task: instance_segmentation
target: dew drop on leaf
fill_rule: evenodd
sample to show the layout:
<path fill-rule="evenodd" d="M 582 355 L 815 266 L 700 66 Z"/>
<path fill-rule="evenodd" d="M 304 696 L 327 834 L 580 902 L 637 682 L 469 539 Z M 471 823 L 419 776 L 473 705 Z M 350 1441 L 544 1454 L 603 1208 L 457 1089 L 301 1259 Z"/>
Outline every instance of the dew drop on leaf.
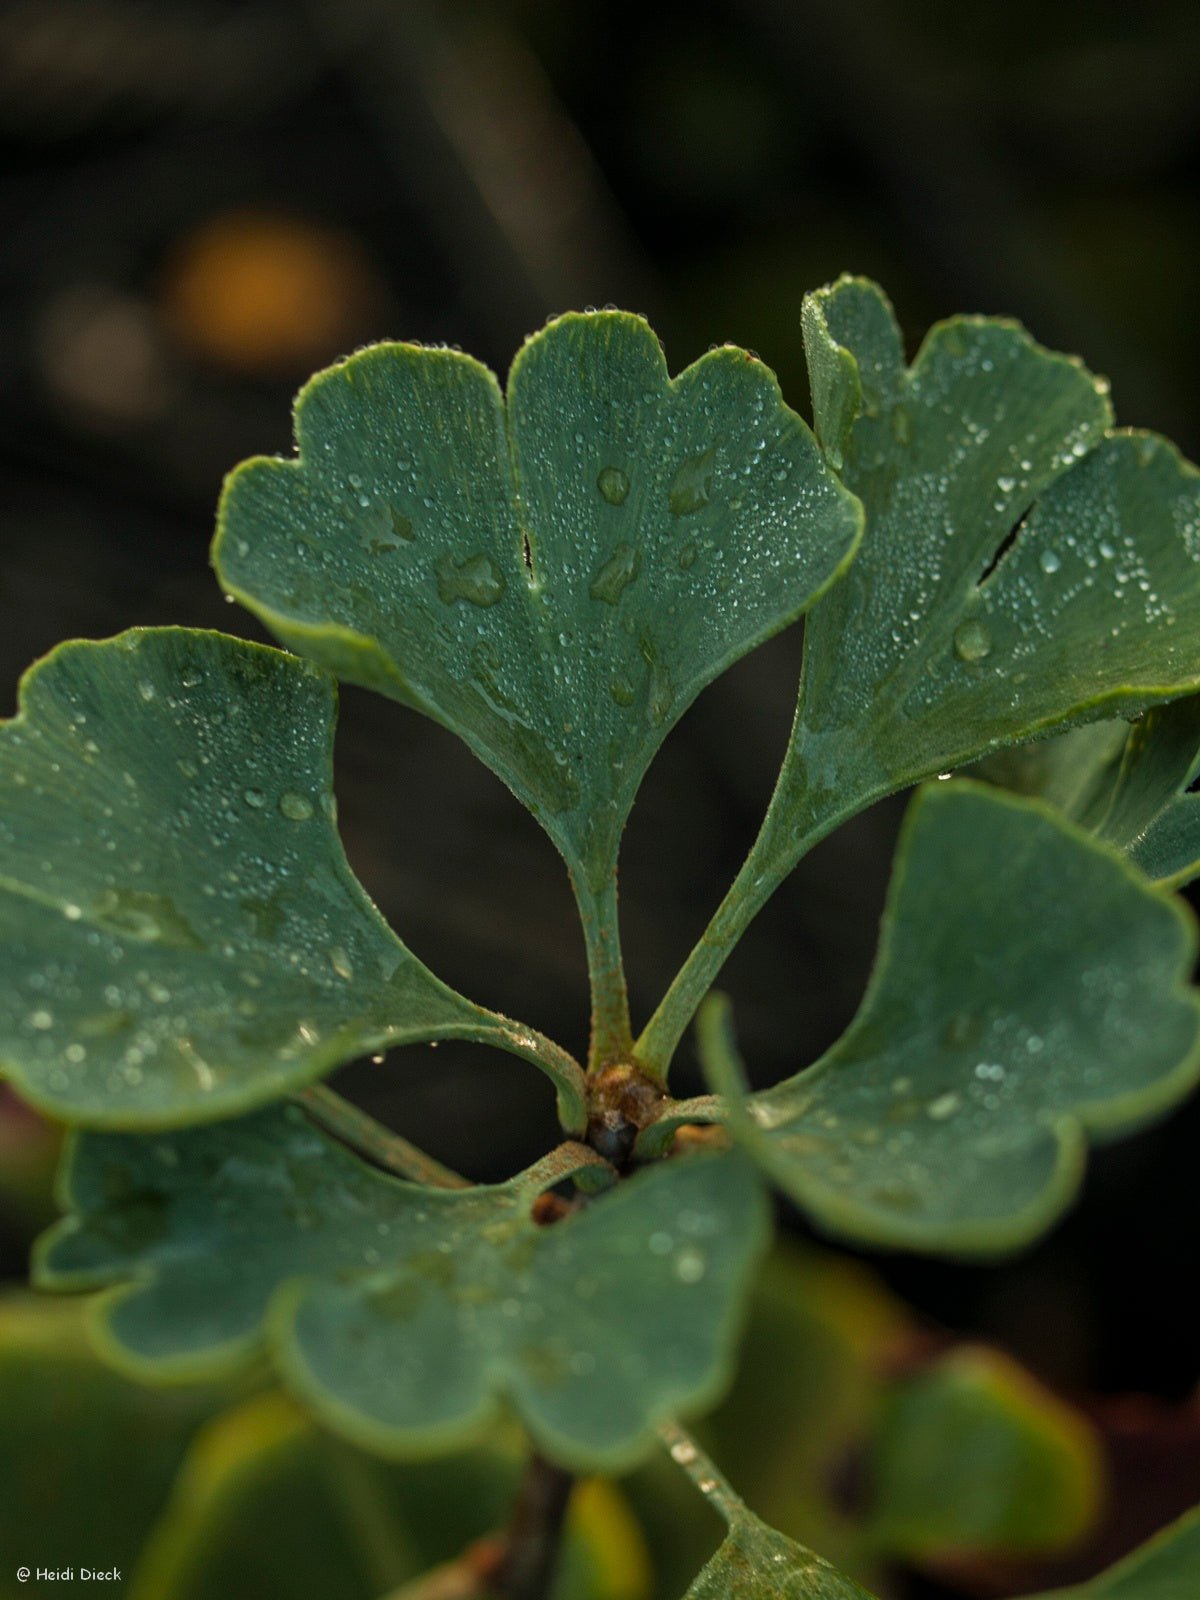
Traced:
<path fill-rule="evenodd" d="M 680 517 L 692 514 L 708 504 L 712 494 L 714 449 L 710 448 L 698 456 L 685 461 L 675 473 L 668 497 L 669 508 L 673 516 Z"/>
<path fill-rule="evenodd" d="M 618 674 L 613 677 L 610 684 L 610 691 L 612 698 L 617 705 L 624 707 L 632 705 L 636 696 L 636 690 L 634 685 L 626 675 Z"/>
<path fill-rule="evenodd" d="M 705 1276 L 707 1265 L 704 1253 L 694 1246 L 685 1246 L 676 1256 L 674 1266 L 676 1276 L 685 1284 L 696 1284 Z"/>
<path fill-rule="evenodd" d="M 992 643 L 990 632 L 984 624 L 976 619 L 969 619 L 959 625 L 954 634 L 953 641 L 954 650 L 959 659 L 968 663 L 975 663 L 983 660 L 991 653 Z"/>
<path fill-rule="evenodd" d="M 932 1101 L 927 1107 L 928 1114 L 934 1121 L 944 1121 L 954 1115 L 961 1105 L 961 1096 L 956 1092 L 952 1091 L 941 1095 Z"/>
<path fill-rule="evenodd" d="M 612 466 L 606 466 L 600 472 L 597 479 L 597 486 L 601 495 L 609 504 L 614 506 L 622 504 L 628 496 L 630 484 L 628 476 L 619 468 Z"/>
<path fill-rule="evenodd" d="M 313 816 L 313 806 L 307 798 L 295 792 L 287 791 L 280 798 L 278 807 L 283 816 L 294 821 L 307 821 Z"/>
<path fill-rule="evenodd" d="M 436 570 L 438 594 L 443 603 L 451 604 L 461 599 L 480 607 L 488 607 L 500 600 L 505 590 L 505 580 L 488 556 L 478 553 L 458 564 L 449 553 L 438 560 Z"/>
<path fill-rule="evenodd" d="M 637 577 L 640 566 L 640 553 L 636 547 L 626 542 L 621 542 L 610 558 L 602 567 L 590 585 L 589 593 L 591 598 L 615 606 L 627 586 Z"/>

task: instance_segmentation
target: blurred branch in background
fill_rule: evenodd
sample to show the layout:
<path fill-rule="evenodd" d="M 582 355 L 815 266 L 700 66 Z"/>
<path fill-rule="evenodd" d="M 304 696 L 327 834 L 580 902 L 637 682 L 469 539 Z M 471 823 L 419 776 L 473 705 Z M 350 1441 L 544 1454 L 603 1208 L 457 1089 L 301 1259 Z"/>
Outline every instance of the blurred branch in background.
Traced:
<path fill-rule="evenodd" d="M 465 299 L 501 344 L 511 345 L 544 319 L 547 307 L 567 309 L 610 299 L 641 306 L 654 301 L 652 276 L 599 166 L 528 45 L 503 22 L 503 8 L 450 6 L 418 0 L 396 6 L 385 0 L 307 0 L 313 25 L 368 108 L 403 191 L 417 201 L 422 222 L 457 272 Z"/>
<path fill-rule="evenodd" d="M 1094 368 L 1119 372 L 1123 420 L 1153 420 L 1172 436 L 1194 436 L 1194 406 L 1171 368 L 1092 300 L 1067 241 L 1046 224 L 1046 200 L 1053 191 L 1053 156 L 1044 148 L 1019 167 L 1020 142 L 1004 135 L 1004 96 L 1021 85 L 1022 8 L 1004 10 L 1005 24 L 1013 36 L 1013 59 L 995 67 L 986 53 L 977 59 L 975 72 L 954 69 L 952 49 L 940 48 L 903 8 L 873 0 L 830 6 L 807 0 L 730 0 L 731 9 L 746 27 L 762 31 L 793 78 L 794 92 L 810 97 L 881 180 L 890 206 L 887 226 L 907 235 L 909 250 L 946 305 L 1021 316 L 1040 340 L 1052 346 L 1086 350 Z M 1108 87 L 1140 81 L 1151 100 L 1188 81 L 1175 73 L 1164 83 L 1158 69 L 1169 53 L 1114 41 L 1112 57 L 1095 89 L 1095 107 L 1108 105 Z M 1190 82 L 1200 61 L 1200 34 L 1185 25 L 1174 61 L 1191 60 Z M 1087 136 L 1101 152 L 1120 138 L 1094 110 Z M 1052 74 L 1038 104 L 1070 103 L 1065 84 Z M 1189 90 L 1179 117 L 1195 133 L 1198 103 Z M 1163 7 L 1163 32 L 1175 43 L 1169 7 Z M 1007 112 L 1022 115 L 1019 99 L 1011 97 Z M 1062 79 L 1068 79 L 1070 57 L 1061 57 Z M 1073 44 L 1087 52 L 1091 41 L 1075 38 Z M 1031 193 L 1041 187 L 1041 207 Z M 1039 156 L 1049 170 L 1038 173 Z"/>
<path fill-rule="evenodd" d="M 251 120 L 288 98 L 309 80 L 319 61 L 297 33 L 289 4 L 257 0 L 232 8 L 152 0 L 12 0 L 0 14 L 0 126 L 45 138 L 64 138 L 104 123 L 136 127 L 162 113 L 214 116 Z"/>

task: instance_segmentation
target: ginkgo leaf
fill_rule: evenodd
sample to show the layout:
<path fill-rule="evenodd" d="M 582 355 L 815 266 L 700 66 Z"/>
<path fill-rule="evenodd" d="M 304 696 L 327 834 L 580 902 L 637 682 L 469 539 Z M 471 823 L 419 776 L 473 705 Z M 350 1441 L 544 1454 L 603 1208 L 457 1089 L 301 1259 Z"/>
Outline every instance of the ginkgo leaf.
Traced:
<path fill-rule="evenodd" d="M 1080 1182 L 1088 1137 L 1109 1138 L 1140 1125 L 1185 1096 L 1200 1075 L 1200 1001 L 1187 982 L 1197 946 L 1193 921 L 1179 900 L 1151 886 L 1121 857 L 1040 804 L 962 781 L 921 791 L 910 808 L 899 846 L 874 973 L 851 1027 L 817 1064 L 742 1103 L 738 1066 L 719 1006 L 704 1019 L 706 1065 L 714 1088 L 726 1094 L 730 1126 L 768 1173 L 824 1227 L 848 1237 L 896 1247 L 967 1253 L 1010 1249 L 1034 1237 L 1064 1208 Z"/>
<path fill-rule="evenodd" d="M 1150 878 L 1179 887 L 1200 874 L 1200 796 L 1190 791 L 1200 775 L 1200 697 L 1190 697 L 1150 711 L 1130 728 L 1121 763 L 1115 771 L 1109 804 L 1096 828 L 1101 837 L 1123 848 Z"/>
<path fill-rule="evenodd" d="M 1178 888 L 1200 874 L 1200 796 L 1191 791 L 1200 775 L 1200 696 L 1190 696 L 1150 710 L 1130 726 L 1120 721 L 1080 728 L 1054 738 L 991 757 L 979 765 L 979 776 L 1017 792 L 1039 796 L 1129 854 L 1149 878 Z"/>
<path fill-rule="evenodd" d="M 503 1529 L 521 1480 L 522 1458 L 518 1448 L 491 1447 L 436 1461 L 405 1463 L 380 1460 L 327 1433 L 278 1390 L 272 1390 L 215 1418 L 197 1437 L 175 1481 L 173 1493 L 130 1577 L 129 1600 L 290 1600 L 307 1593 L 325 1600 L 374 1600 L 454 1559 L 475 1541 Z M 636 1524 L 613 1486 L 596 1479 L 574 1494 L 564 1533 L 562 1569 L 550 1600 L 644 1600 L 648 1586 L 635 1580 L 647 1567 Z"/>
<path fill-rule="evenodd" d="M 1126 1558 L 1096 1577 L 1075 1587 L 1029 1598 L 1033 1600 L 1192 1600 L 1200 1591 L 1200 1508 L 1195 1508 L 1173 1524 L 1161 1531 Z"/>
<path fill-rule="evenodd" d="M 1099 1440 L 1082 1417 L 1000 1352 L 970 1345 L 958 1347 L 916 1373 L 898 1378 L 882 1395 L 868 1456 L 868 1515 L 873 1539 L 910 1562 L 936 1561 L 958 1552 L 1011 1554 L 1053 1550 L 1076 1543 L 1093 1524 L 1100 1502 Z"/>
<path fill-rule="evenodd" d="M 269 1101 L 360 1054 L 405 1042 L 453 1037 L 485 1040 L 535 1061 L 555 1078 L 566 1123 L 583 1126 L 579 1068 L 545 1040 L 465 1000 L 436 979 L 392 933 L 353 876 L 335 829 L 331 768 L 336 690 L 326 673 L 282 652 L 204 631 L 138 629 L 109 642 L 64 644 L 25 675 L 18 717 L 0 727 L 0 930 L 7 950 L 0 978 L 0 1064 L 24 1097 L 65 1120 L 120 1127 L 166 1126 L 216 1118 Z"/>
<path fill-rule="evenodd" d="M 743 1508 L 734 1512 L 726 1539 L 687 1591 L 685 1600 L 728 1600 L 734 1596 L 748 1600 L 872 1600 L 865 1590 L 810 1551 L 772 1529 Z"/>
<path fill-rule="evenodd" d="M 1112 790 L 1131 728 L 1122 718 L 1079 726 L 1054 736 L 1001 750 L 966 768 L 963 774 L 1010 790 L 1020 795 L 1043 799 L 1083 827 L 1091 827 L 1102 819 L 1110 804 Z"/>
<path fill-rule="evenodd" d="M 619 840 L 636 791 L 654 752 L 701 689 L 740 656 L 796 618 L 841 571 L 859 538 L 860 509 L 829 472 L 807 427 L 782 402 L 773 374 L 747 353 L 729 347 L 710 352 L 672 381 L 653 331 L 634 315 L 604 312 L 561 317 L 529 340 L 512 365 L 506 406 L 493 374 L 467 355 L 400 344 L 376 346 L 319 375 L 301 393 L 295 412 L 299 460 L 251 460 L 231 475 L 222 503 L 213 557 L 223 584 L 292 647 L 439 720 L 465 740 L 537 816 L 567 861 L 583 917 L 597 1009 L 595 1050 L 603 1057 L 627 1048 L 628 1028 L 616 933 L 614 876 Z"/>
<path fill-rule="evenodd" d="M 90 1348 L 77 1305 L 11 1292 L 0 1300 L 0 1523 L 0 1600 L 14 1600 L 39 1586 L 18 1581 L 17 1570 L 29 1563 L 128 1571 L 162 1510 L 174 1475 L 194 1435 L 214 1411 L 246 1397 L 245 1382 L 199 1385 L 172 1392 L 153 1392 L 101 1366 Z"/>
<path fill-rule="evenodd" d="M 742 1510 L 733 1515 L 727 1539 L 688 1591 L 685 1600 L 800 1600 L 873 1600 L 870 1595 L 820 1559 Z M 1200 1584 L 1200 1511 L 1197 1507 L 1102 1574 L 1077 1586 L 1032 1597 L 1026 1600 L 1193 1600 Z"/>
<path fill-rule="evenodd" d="M 659 1418 L 713 1401 L 727 1380 L 745 1292 L 767 1238 L 765 1198 L 751 1166 L 738 1154 L 673 1161 L 640 1173 L 553 1226 L 540 1226 L 530 1212 L 537 1195 L 574 1174 L 606 1166 L 583 1145 L 570 1145 L 503 1185 L 459 1190 L 424 1188 L 369 1168 L 288 1105 L 213 1127 L 160 1136 L 78 1135 L 66 1170 L 63 1202 L 75 1212 L 46 1237 L 37 1254 L 37 1279 L 45 1288 L 70 1289 L 126 1282 L 99 1303 L 103 1345 L 125 1368 L 151 1378 L 178 1378 L 222 1369 L 253 1357 L 266 1339 L 290 1384 L 331 1424 L 371 1448 L 395 1454 L 443 1449 L 481 1434 L 507 1400 L 543 1449 L 566 1464 L 582 1468 L 626 1466 L 644 1449 Z"/>
<path fill-rule="evenodd" d="M 1071 723 L 1129 714 L 1200 687 L 1200 475 L 1165 441 L 1149 434 L 1111 432 L 1107 389 L 1074 360 L 1044 350 L 1011 322 L 962 317 L 936 326 L 907 368 L 898 327 L 882 292 L 864 280 L 845 278 L 805 300 L 804 320 L 817 432 L 867 513 L 864 537 L 849 575 L 814 607 L 806 625 L 804 667 L 792 739 L 763 829 L 726 900 L 636 1048 L 647 1067 L 660 1073 L 733 942 L 804 852 L 841 822 L 888 792 Z"/>

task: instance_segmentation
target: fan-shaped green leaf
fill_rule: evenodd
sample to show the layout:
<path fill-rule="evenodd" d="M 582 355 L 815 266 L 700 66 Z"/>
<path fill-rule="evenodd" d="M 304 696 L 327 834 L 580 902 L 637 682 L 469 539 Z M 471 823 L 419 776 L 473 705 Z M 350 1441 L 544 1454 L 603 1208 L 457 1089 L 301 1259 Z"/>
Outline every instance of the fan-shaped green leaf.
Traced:
<path fill-rule="evenodd" d="M 521 1461 L 517 1450 L 482 1449 L 437 1462 L 383 1462 L 324 1432 L 276 1390 L 217 1417 L 196 1439 L 177 1479 L 174 1492 L 128 1587 L 133 1600 L 292 1600 L 305 1593 L 327 1600 L 373 1600 L 461 1554 L 473 1541 L 503 1528 L 520 1481 Z M 645 1591 L 619 1577 L 646 1570 L 634 1520 L 610 1485 L 596 1483 L 576 1492 L 567 1523 L 562 1574 L 552 1600 L 629 1600 Z"/>
<path fill-rule="evenodd" d="M 1129 724 L 1120 718 L 1080 726 L 1051 737 L 1003 749 L 966 768 L 964 774 L 1028 797 L 1043 799 L 1080 825 L 1091 829 L 1103 816 L 1110 804 L 1112 788 L 1129 736 Z"/>
<path fill-rule="evenodd" d="M 733 1515 L 729 1536 L 687 1593 L 685 1600 L 727 1600 L 733 1596 L 747 1600 L 872 1600 L 866 1592 L 812 1554 L 765 1525 L 746 1511 Z M 1161 1532 L 1107 1572 L 1074 1588 L 1033 1596 L 1027 1600 L 1193 1600 L 1200 1584 L 1200 1512 L 1197 1508 Z"/>
<path fill-rule="evenodd" d="M 815 606 L 807 622 L 804 669 L 792 739 L 763 830 L 724 905 L 637 1048 L 640 1057 L 660 1071 L 735 938 L 809 847 L 847 817 L 892 790 L 1064 725 L 1134 711 L 1200 686 L 1200 476 L 1167 442 L 1147 434 L 1112 433 L 1105 389 L 1076 361 L 1043 350 L 1013 323 L 964 317 L 935 327 L 908 368 L 891 308 L 874 284 L 844 279 L 807 299 L 803 311 L 818 434 L 867 512 L 863 542 L 849 575 Z"/>
<path fill-rule="evenodd" d="M 756 1281 L 747 1328 L 740 1345 L 737 1376 L 728 1396 L 694 1431 L 755 1510 L 773 1525 L 863 1578 L 877 1553 L 837 1499 L 835 1488 L 845 1461 L 859 1456 L 879 1408 L 885 1366 L 912 1336 L 898 1304 L 891 1302 L 880 1284 L 858 1264 L 811 1247 L 801 1252 L 793 1248 L 775 1252 Z"/>
<path fill-rule="evenodd" d="M 733 661 L 799 615 L 842 569 L 859 535 L 859 508 L 829 473 L 806 426 L 782 403 L 774 377 L 757 360 L 732 347 L 713 351 L 671 381 L 654 334 L 639 317 L 608 312 L 563 317 L 530 339 L 512 366 L 506 410 L 493 374 L 466 355 L 383 344 L 315 377 L 295 408 L 299 461 L 254 459 L 231 476 L 223 500 L 213 557 L 223 583 L 292 647 L 435 718 L 460 735 L 538 817 L 567 861 L 584 919 L 598 1011 L 597 1050 L 609 1054 L 629 1044 L 616 935 L 614 874 L 619 840 L 638 785 L 657 747 L 699 691 Z"/>
<path fill-rule="evenodd" d="M 391 932 L 352 875 L 335 830 L 331 767 L 336 692 L 325 673 L 278 651 L 202 631 L 136 630 L 110 642 L 65 644 L 26 674 L 19 717 L 0 727 L 0 927 L 7 953 L 0 979 L 0 1062 L 27 1099 L 65 1119 L 109 1126 L 164 1126 L 209 1119 L 269 1101 L 362 1053 L 405 1042 L 458 1036 L 489 1041 L 536 1061 L 554 1076 L 567 1122 L 582 1125 L 578 1068 L 548 1043 L 463 999 L 435 978 Z"/>
<path fill-rule="evenodd" d="M 728 1538 L 689 1590 L 684 1600 L 727 1600 L 733 1596 L 747 1600 L 872 1600 L 866 1592 L 809 1552 L 768 1527 L 745 1511 L 733 1517 Z M 1197 1508 L 1161 1532 L 1107 1572 L 1074 1588 L 1033 1596 L 1027 1600 L 1193 1600 L 1200 1584 L 1200 1512 Z"/>
<path fill-rule="evenodd" d="M 1129 1556 L 1095 1578 L 1076 1587 L 1030 1598 L 1034 1600 L 1193 1600 L 1200 1591 L 1200 1508 L 1196 1508 L 1156 1535 Z"/>
<path fill-rule="evenodd" d="M 236 1364 L 259 1348 L 265 1332 L 289 1381 L 334 1425 L 372 1447 L 394 1453 L 442 1448 L 481 1432 L 507 1397 L 543 1448 L 572 1466 L 623 1465 L 639 1454 L 659 1417 L 711 1401 L 727 1379 L 743 1294 L 766 1238 L 765 1202 L 753 1170 L 738 1155 L 665 1162 L 633 1178 L 553 1227 L 539 1227 L 530 1214 L 535 1196 L 575 1172 L 605 1166 L 584 1146 L 572 1145 L 504 1185 L 464 1190 L 427 1189 L 377 1172 L 309 1125 L 297 1108 L 285 1106 L 222 1125 L 154 1138 L 96 1134 L 79 1135 L 68 1164 L 65 1199 L 76 1213 L 46 1237 L 38 1256 L 38 1281 L 50 1288 L 94 1287 L 117 1280 L 134 1280 L 101 1303 L 103 1339 L 117 1360 L 146 1376 L 179 1377 Z"/>
<path fill-rule="evenodd" d="M 1021 793 L 1039 795 L 1131 856 L 1150 879 L 1179 887 L 1200 874 L 1200 804 L 1192 789 L 1200 775 L 1200 696 L 1191 696 L 1149 710 L 1130 727 L 1119 721 L 1086 727 L 987 759 L 979 768 L 979 776 Z"/>
<path fill-rule="evenodd" d="M 0 1587 L 0 1600 L 15 1600 L 41 1585 L 18 1582 L 18 1567 L 118 1569 L 127 1575 L 168 1495 L 172 1478 L 194 1434 L 214 1411 L 245 1396 L 245 1384 L 204 1385 L 167 1393 L 151 1391 L 99 1365 L 89 1345 L 77 1306 L 24 1295 L 0 1300 Z"/>
<path fill-rule="evenodd" d="M 1190 791 L 1200 773 L 1200 697 L 1191 697 L 1150 711 L 1130 729 L 1122 761 L 1115 773 L 1109 806 L 1098 826 L 1099 835 L 1125 850 L 1150 878 L 1177 886 L 1188 882 L 1200 872 L 1200 797 Z"/>
<path fill-rule="evenodd" d="M 734 1513 L 725 1541 L 688 1590 L 684 1600 L 730 1600 L 731 1596 L 750 1600 L 872 1600 L 866 1591 L 808 1550 L 774 1530 L 743 1509 Z"/>
<path fill-rule="evenodd" d="M 986 1348 L 963 1346 L 911 1376 L 899 1378 L 884 1395 L 869 1453 L 871 1533 L 882 1545 L 910 1561 L 934 1560 L 958 1551 L 1011 1553 L 1053 1550 L 1077 1541 L 1090 1528 L 1098 1508 L 1100 1486 L 1098 1441 L 1081 1416 L 1043 1388 L 1013 1362 Z"/>
<path fill-rule="evenodd" d="M 847 1032 L 816 1065 L 738 1105 L 738 1067 L 717 1010 L 705 1019 L 707 1067 L 714 1087 L 728 1093 L 731 1124 L 765 1169 L 823 1225 L 846 1236 L 904 1248 L 982 1253 L 1014 1247 L 1042 1230 L 1067 1203 L 1081 1179 L 1086 1134 L 1108 1138 L 1145 1121 L 1189 1092 L 1200 1072 L 1200 1004 L 1187 983 L 1196 943 L 1192 921 L 1178 900 L 1152 888 L 1117 855 L 1040 805 L 963 782 L 924 790 L 914 801 L 903 829 L 874 973 L 859 1011 Z"/>

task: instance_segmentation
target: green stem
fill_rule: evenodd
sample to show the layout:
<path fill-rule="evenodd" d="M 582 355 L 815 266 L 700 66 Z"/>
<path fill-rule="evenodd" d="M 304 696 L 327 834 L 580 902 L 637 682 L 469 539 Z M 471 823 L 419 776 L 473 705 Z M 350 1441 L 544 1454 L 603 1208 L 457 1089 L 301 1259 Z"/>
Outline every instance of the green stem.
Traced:
<path fill-rule="evenodd" d="M 758 837 L 723 901 L 634 1045 L 634 1057 L 644 1072 L 665 1083 L 671 1060 L 694 1015 L 743 933 L 812 841 L 805 840 L 803 848 L 779 862 L 769 812 Z"/>
<path fill-rule="evenodd" d="M 806 854 L 848 818 L 887 793 L 894 783 L 855 792 L 852 785 L 844 785 L 835 808 L 821 809 L 821 796 L 829 792 L 806 793 L 797 779 L 797 767 L 802 766 L 794 740 L 785 759 L 760 831 L 731 887 L 632 1049 L 641 1070 L 665 1083 L 673 1055 L 701 1003 L 749 924 Z"/>
<path fill-rule="evenodd" d="M 577 1186 L 590 1193 L 608 1186 L 616 1179 L 615 1170 L 607 1160 L 590 1147 L 578 1141 L 567 1141 L 550 1151 L 522 1173 L 515 1181 L 532 1196 L 540 1194 L 567 1180 L 574 1180 Z"/>
<path fill-rule="evenodd" d="M 639 1160 L 656 1160 L 666 1155 L 679 1128 L 691 1125 L 719 1125 L 724 1121 L 725 1112 L 722 1100 L 716 1094 L 706 1094 L 683 1100 L 667 1100 L 654 1120 L 642 1129 L 634 1144 L 634 1157 Z"/>
<path fill-rule="evenodd" d="M 490 1038 L 497 1046 L 538 1066 L 555 1084 L 559 1120 L 564 1132 L 573 1135 L 581 1134 L 587 1126 L 586 1082 L 580 1065 L 561 1046 L 535 1030 L 501 1015 L 479 1008 Z M 462 1031 L 459 1037 L 475 1039 L 480 1036 L 477 1031 Z"/>
<path fill-rule="evenodd" d="M 592 1073 L 612 1064 L 629 1060 L 632 1042 L 628 997 L 621 949 L 619 927 L 617 876 L 615 870 L 606 877 L 602 890 L 594 892 L 572 872 L 572 883 L 584 931 L 592 1009 L 588 1070 Z"/>
<path fill-rule="evenodd" d="M 657 1430 L 673 1461 L 682 1468 L 702 1494 L 727 1523 L 732 1523 L 735 1518 L 746 1510 L 745 1503 L 693 1437 L 676 1423 L 668 1421 L 660 1424 Z"/>
<path fill-rule="evenodd" d="M 299 1091 L 295 1096 L 296 1101 L 320 1126 L 376 1164 L 402 1178 L 430 1186 L 455 1189 L 470 1187 L 468 1180 L 435 1160 L 324 1085 L 314 1085 Z"/>

